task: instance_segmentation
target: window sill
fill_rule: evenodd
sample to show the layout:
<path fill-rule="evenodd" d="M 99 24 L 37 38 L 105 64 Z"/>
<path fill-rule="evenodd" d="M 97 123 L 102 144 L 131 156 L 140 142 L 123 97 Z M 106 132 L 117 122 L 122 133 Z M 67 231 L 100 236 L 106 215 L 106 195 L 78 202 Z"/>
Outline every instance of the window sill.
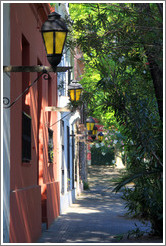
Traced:
<path fill-rule="evenodd" d="M 24 166 L 28 166 L 32 165 L 32 160 L 27 160 L 29 159 L 25 160 L 22 160 L 22 165 Z"/>

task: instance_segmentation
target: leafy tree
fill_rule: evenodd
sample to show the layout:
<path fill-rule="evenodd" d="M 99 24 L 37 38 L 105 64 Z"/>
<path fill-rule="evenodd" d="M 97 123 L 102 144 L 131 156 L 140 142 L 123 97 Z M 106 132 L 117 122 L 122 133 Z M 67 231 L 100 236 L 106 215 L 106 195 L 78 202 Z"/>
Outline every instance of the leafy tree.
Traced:
<path fill-rule="evenodd" d="M 70 4 L 71 23 L 74 32 L 71 32 L 72 38 L 69 36 L 68 43 L 70 47 L 80 47 L 84 55 L 85 72 L 81 82 L 85 91 L 81 100 L 88 105 L 89 114 L 99 119 L 105 126 L 113 131 L 112 126 L 116 127 L 123 138 L 124 143 L 123 147 L 127 156 L 127 172 L 116 188 L 116 192 L 129 181 L 134 180 L 135 184 L 134 190 L 126 190 L 125 197 L 130 212 L 135 212 L 135 214 L 150 220 L 152 224 L 153 231 L 158 234 L 162 234 L 162 145 L 162 136 L 163 102 L 162 93 L 163 86 L 162 69 L 162 4 L 148 3 L 90 3 L 83 4 Z"/>
<path fill-rule="evenodd" d="M 109 67 L 120 65 L 112 62 L 123 61 L 124 58 L 126 63 L 122 62 L 126 67 L 130 65 L 129 69 L 133 68 L 142 73 L 149 66 L 148 71 L 152 76 L 157 99 L 158 101 L 159 109 L 162 108 L 162 20 L 156 4 L 70 4 L 70 8 L 71 16 L 74 21 L 73 27 L 75 31 L 76 45 L 80 46 L 85 55 L 85 62 L 92 67 L 96 67 L 101 74 L 105 77 L 110 75 Z M 113 70 L 111 75 L 117 77 L 117 71 Z M 160 110 L 160 116 L 162 120 L 162 110 Z M 120 68 L 118 74 L 122 72 Z M 161 91 L 160 95 L 158 95 L 158 91 Z M 129 76 L 128 79 L 132 80 Z M 109 62 L 109 65 L 105 66 Z"/>

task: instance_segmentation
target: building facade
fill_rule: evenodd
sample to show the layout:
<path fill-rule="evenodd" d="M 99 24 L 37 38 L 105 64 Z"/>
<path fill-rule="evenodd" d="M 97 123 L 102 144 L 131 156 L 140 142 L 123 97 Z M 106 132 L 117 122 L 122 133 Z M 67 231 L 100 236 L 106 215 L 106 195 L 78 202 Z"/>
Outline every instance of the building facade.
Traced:
<path fill-rule="evenodd" d="M 64 53 L 60 66 L 72 67 L 72 69 L 62 73 L 51 73 L 42 76 L 39 72 L 19 72 L 3 73 L 3 91 L 4 103 L 7 102 L 13 103 L 18 96 L 20 96 L 19 100 L 10 108 L 3 108 L 3 243 L 31 243 L 36 241 L 40 236 L 42 232 L 42 228 L 49 227 L 54 220 L 59 214 L 64 212 L 69 205 L 71 205 L 82 190 L 82 182 L 80 160 L 82 160 L 80 153 L 80 145 L 78 135 L 79 124 L 82 123 L 82 117 L 80 111 L 70 112 L 70 110 L 63 110 L 67 105 L 69 101 L 68 92 L 68 85 L 72 79 L 77 79 L 75 71 L 79 69 L 69 49 L 64 49 Z M 29 66 L 40 65 L 49 66 L 40 31 L 42 25 L 51 11 L 50 5 L 46 3 L 3 3 L 3 66 Z M 68 13 L 68 6 L 65 4 L 55 4 L 55 11 L 65 17 Z M 33 86 L 24 93 L 24 92 L 37 78 L 39 78 Z"/>
<path fill-rule="evenodd" d="M 82 191 L 82 180 L 80 176 L 80 161 L 79 154 L 80 156 L 79 142 L 79 138 L 77 137 L 79 124 L 81 123 L 81 117 L 80 110 L 76 110 L 75 112 L 59 112 L 58 115 L 59 122 L 58 123 L 58 138 L 59 148 L 58 146 L 59 154 L 59 164 L 60 168 L 59 172 L 60 182 L 60 213 L 63 213 L 66 209 L 66 208 L 72 204 Z M 66 108 L 69 102 L 68 91 L 68 86 L 72 80 L 81 80 L 78 77 L 78 69 L 81 76 L 83 69 L 80 70 L 80 66 L 78 63 L 78 57 L 74 54 L 74 50 L 70 51 L 69 47 L 65 47 L 63 57 L 60 64 L 62 66 L 67 66 L 72 68 L 68 72 L 64 73 L 59 73 L 57 77 L 58 91 L 58 96 L 57 94 L 58 102 L 58 108 Z M 65 16 L 69 16 L 68 4 L 55 4 L 55 12 L 60 13 L 65 20 Z"/>
<path fill-rule="evenodd" d="M 4 132 L 3 136 L 4 142 L 4 151 L 3 168 L 4 180 L 3 189 L 4 201 L 3 206 L 4 216 L 3 220 L 4 234 L 3 240 L 6 242 L 16 243 L 33 242 L 41 235 L 42 223 L 46 223 L 48 227 L 59 214 L 60 208 L 60 182 L 58 178 L 58 161 L 56 158 L 50 159 L 49 142 L 56 148 L 57 143 L 56 136 L 57 136 L 56 127 L 53 132 L 49 127 L 51 123 L 57 120 L 57 112 L 53 116 L 45 110 L 46 106 L 56 106 L 57 102 L 56 94 L 57 88 L 57 74 L 50 73 L 46 81 L 42 75 L 37 83 L 32 87 L 10 108 L 3 110 L 4 114 Z M 21 66 L 48 65 L 40 31 L 41 26 L 50 12 L 49 5 L 45 4 L 7 3 L 3 4 L 4 30 L 3 42 L 4 46 L 4 51 L 3 55 L 4 59 L 4 65 Z M 9 98 L 11 103 L 41 74 L 35 73 L 21 73 L 16 73 L 4 74 L 4 87 L 3 96 Z"/>

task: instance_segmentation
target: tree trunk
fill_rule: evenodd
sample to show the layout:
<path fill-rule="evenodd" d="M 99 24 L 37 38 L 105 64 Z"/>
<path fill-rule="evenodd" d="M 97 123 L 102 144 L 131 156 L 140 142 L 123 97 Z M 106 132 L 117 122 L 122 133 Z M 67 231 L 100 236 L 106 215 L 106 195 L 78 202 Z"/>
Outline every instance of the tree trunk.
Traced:
<path fill-rule="evenodd" d="M 152 58 L 150 54 L 147 53 L 148 63 L 149 61 L 149 66 L 152 78 L 155 91 L 156 98 L 157 100 L 159 113 L 161 121 L 163 121 L 163 74 L 159 67 L 156 63 L 154 59 Z"/>
<path fill-rule="evenodd" d="M 146 53 L 149 64 L 150 71 L 153 82 L 155 92 L 156 100 L 157 98 L 158 108 L 159 112 L 160 120 L 163 121 L 163 73 L 153 55 L 154 49 L 152 52 L 149 48 L 148 50 L 145 48 Z M 150 5 L 149 3 L 146 4 L 144 3 L 135 5 L 141 11 L 146 10 L 147 15 L 151 21 L 152 18 L 153 20 L 153 16 L 151 12 Z M 162 4 L 157 4 L 157 5 L 162 18 Z M 156 49 L 156 54 L 158 57 L 157 50 L 159 49 Z M 144 40 L 143 43 L 141 44 L 144 44 Z M 161 56 L 161 53 L 160 54 Z"/>
<path fill-rule="evenodd" d="M 161 16 L 163 19 L 163 3 L 156 3 Z"/>

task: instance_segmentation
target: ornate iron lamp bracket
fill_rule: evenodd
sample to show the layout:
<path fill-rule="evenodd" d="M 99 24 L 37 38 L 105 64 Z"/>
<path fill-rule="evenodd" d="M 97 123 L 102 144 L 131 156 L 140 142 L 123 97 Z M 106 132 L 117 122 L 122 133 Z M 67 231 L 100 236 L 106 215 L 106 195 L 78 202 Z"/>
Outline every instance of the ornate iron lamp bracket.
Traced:
<path fill-rule="evenodd" d="M 43 76 L 44 79 L 47 80 L 49 79 L 50 75 L 49 76 L 48 72 L 65 72 L 73 67 L 56 67 L 56 71 L 55 69 L 51 67 L 39 66 L 4 66 L 3 69 L 4 72 L 41 72 L 41 74 L 25 89 L 10 105 L 10 99 L 7 97 L 3 97 L 3 104 L 5 109 L 11 108 L 33 85 L 39 80 L 39 78 Z"/>
<path fill-rule="evenodd" d="M 39 78 L 43 76 L 44 79 L 47 80 L 49 79 L 49 75 L 45 69 L 43 69 L 42 73 L 25 89 L 10 105 L 10 99 L 6 97 L 3 97 L 3 104 L 5 109 L 11 108 L 27 91 L 39 80 Z"/>

